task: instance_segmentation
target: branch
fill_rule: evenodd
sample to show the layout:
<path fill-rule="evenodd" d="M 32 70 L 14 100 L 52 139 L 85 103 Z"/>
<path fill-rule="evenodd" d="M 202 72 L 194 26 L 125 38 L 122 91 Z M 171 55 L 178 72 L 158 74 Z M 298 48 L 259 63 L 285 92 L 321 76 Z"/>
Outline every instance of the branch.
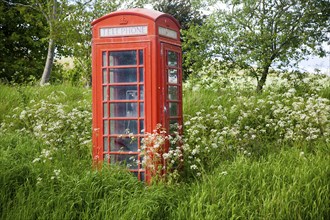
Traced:
<path fill-rule="evenodd" d="M 47 14 L 43 9 L 42 6 L 38 0 L 36 1 L 37 3 L 36 4 L 38 5 L 39 9 L 38 11 L 41 12 L 49 24 L 50 24 L 51 20 L 49 16 Z"/>

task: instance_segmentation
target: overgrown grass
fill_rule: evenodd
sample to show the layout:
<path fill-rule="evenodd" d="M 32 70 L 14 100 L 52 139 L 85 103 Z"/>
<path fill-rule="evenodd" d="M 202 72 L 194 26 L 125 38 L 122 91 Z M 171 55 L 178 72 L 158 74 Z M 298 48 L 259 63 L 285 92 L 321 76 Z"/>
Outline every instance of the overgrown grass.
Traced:
<path fill-rule="evenodd" d="M 268 134 L 259 132 L 266 123 L 257 116 L 272 115 L 274 110 L 270 104 L 260 106 L 260 100 L 266 100 L 275 97 L 272 101 L 281 100 L 280 91 L 285 93 L 285 88 L 268 89 L 262 94 L 255 94 L 250 87 L 239 89 L 227 85 L 235 85 L 226 81 L 226 85 L 217 89 L 211 86 L 207 89 L 202 86 L 198 90 L 186 89 L 184 96 L 184 112 L 185 122 L 190 121 L 190 125 L 185 125 L 186 142 L 190 143 L 191 151 L 185 151 L 185 159 L 198 155 L 195 160 L 198 170 L 191 169 L 191 165 L 186 161 L 180 181 L 173 183 L 162 183 L 146 186 L 121 167 L 105 167 L 100 171 L 95 171 L 91 165 L 91 143 L 84 140 L 90 138 L 86 132 L 91 124 L 71 126 L 63 122 L 63 134 L 50 136 L 58 141 L 49 143 L 42 137 L 51 134 L 53 127 L 58 125 L 55 117 L 59 120 L 72 120 L 69 116 L 80 121 L 85 120 L 90 109 L 83 100 L 91 103 L 91 90 L 64 85 L 41 87 L 22 86 L 18 87 L 0 85 L 0 219 L 197 219 L 330 219 L 329 185 L 330 179 L 330 147 L 326 135 L 309 141 L 305 139 L 278 141 L 282 137 L 277 133 L 281 131 L 267 130 Z M 243 135 L 236 139 L 225 134 L 229 128 L 239 129 Z M 323 98 L 328 99 L 328 86 L 317 93 Z M 223 137 L 215 149 L 211 148 L 214 138 Z M 302 96 L 304 92 L 298 91 L 288 99 L 292 101 L 286 106 L 290 106 L 294 97 Z M 320 125 L 325 132 L 329 123 L 324 121 Z M 191 154 L 198 144 L 199 154 Z M 64 118 L 54 111 L 63 112 Z M 245 113 L 249 115 L 237 121 Z M 44 121 L 40 119 L 44 116 L 49 118 Z M 33 118 L 38 121 L 25 122 Z M 192 136 L 194 128 L 198 134 Z M 38 105 L 43 100 L 46 105 Z M 41 122 L 43 129 L 38 130 Z M 312 86 L 309 91 L 314 94 Z M 220 124 L 214 123 L 217 118 Z M 253 111 L 259 107 L 258 113 Z M 84 136 L 80 140 L 78 134 Z M 252 134 L 257 136 L 251 140 Z"/>
<path fill-rule="evenodd" d="M 327 219 L 329 216 L 329 176 L 330 172 L 329 165 L 329 151 L 316 150 L 314 154 L 307 154 L 296 148 L 290 148 L 288 149 L 282 149 L 280 153 L 276 154 L 271 154 L 262 158 L 255 160 L 241 156 L 236 157 L 233 162 L 225 162 L 217 167 L 213 172 L 204 176 L 200 182 L 194 183 L 190 186 L 190 192 L 185 200 L 180 200 L 177 212 L 174 213 L 173 219 Z"/>

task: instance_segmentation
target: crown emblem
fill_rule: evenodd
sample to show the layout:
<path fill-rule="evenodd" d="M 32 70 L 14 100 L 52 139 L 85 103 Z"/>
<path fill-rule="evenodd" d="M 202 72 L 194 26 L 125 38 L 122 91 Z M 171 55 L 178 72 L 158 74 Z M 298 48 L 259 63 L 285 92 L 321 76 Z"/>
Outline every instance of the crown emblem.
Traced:
<path fill-rule="evenodd" d="M 120 19 L 120 24 L 127 24 L 128 22 L 127 18 L 124 16 L 123 15 Z"/>

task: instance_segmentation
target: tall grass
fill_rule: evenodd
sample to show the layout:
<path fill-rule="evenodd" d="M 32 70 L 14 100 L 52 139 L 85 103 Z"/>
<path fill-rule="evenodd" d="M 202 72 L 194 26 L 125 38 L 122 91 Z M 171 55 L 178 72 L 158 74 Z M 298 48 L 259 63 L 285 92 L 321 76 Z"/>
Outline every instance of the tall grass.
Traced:
<path fill-rule="evenodd" d="M 242 156 L 236 157 L 234 162 L 225 162 L 214 170 L 214 172 L 204 176 L 201 182 L 193 183 L 190 188 L 190 192 L 186 199 L 180 201 L 177 212 L 173 213 L 173 219 L 327 219 L 329 216 L 330 199 L 329 201 L 329 176 L 330 172 L 329 165 L 329 151 L 318 151 L 313 154 L 303 154 L 301 150 L 296 148 L 283 149 L 279 154 L 271 154 L 256 161 Z"/>
<path fill-rule="evenodd" d="M 191 151 L 185 151 L 185 164 L 178 183 L 160 183 L 148 186 L 138 180 L 123 168 L 114 166 L 106 167 L 99 171 L 94 170 L 91 165 L 91 143 L 85 140 L 90 139 L 88 132 L 90 112 L 91 90 L 64 85 L 41 87 L 25 86 L 17 87 L 0 85 L 0 219 L 236 219 L 330 219 L 329 185 L 330 177 L 330 148 L 326 134 L 309 141 L 305 139 L 278 141 L 283 137 L 271 129 L 265 134 L 259 131 L 265 126 L 265 120 L 259 120 L 258 116 L 273 115 L 272 105 L 260 105 L 260 99 L 288 100 L 288 109 L 295 97 L 304 96 L 300 89 L 290 97 L 284 99 L 279 93 L 287 94 L 285 88 L 268 89 L 262 94 L 255 94 L 250 87 L 240 87 L 227 80 L 225 84 L 212 79 L 209 86 L 200 85 L 199 90 L 187 88 L 184 95 L 184 119 L 191 124 L 185 126 L 185 139 L 191 146 Z M 315 93 L 312 86 L 308 91 L 329 100 L 327 86 Z M 243 134 L 239 137 L 230 137 L 225 134 L 231 128 L 239 129 Z M 318 123 L 325 132 L 329 122 Z M 49 142 L 43 137 L 50 137 L 59 141 Z M 84 121 L 85 125 L 76 125 L 75 121 Z M 220 136 L 224 136 L 218 145 L 214 145 Z M 196 165 L 188 164 L 189 156 Z M 52 133 L 54 126 L 58 126 L 58 130 Z M 245 113 L 249 115 L 237 121 Z M 254 113 L 255 108 L 259 108 L 258 113 Z M 256 135 L 255 139 L 251 139 L 252 135 Z M 325 105 L 326 101 L 319 99 Z M 44 129 L 38 130 L 40 126 Z"/>

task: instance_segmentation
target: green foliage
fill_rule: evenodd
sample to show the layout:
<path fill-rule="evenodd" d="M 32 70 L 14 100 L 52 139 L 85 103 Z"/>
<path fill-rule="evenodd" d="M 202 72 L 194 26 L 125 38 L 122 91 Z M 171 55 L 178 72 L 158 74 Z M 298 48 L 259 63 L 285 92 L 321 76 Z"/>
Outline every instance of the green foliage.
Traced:
<path fill-rule="evenodd" d="M 205 22 L 203 25 L 191 25 L 189 29 L 181 31 L 183 42 L 182 41 L 183 59 L 182 66 L 184 70 L 183 74 L 183 78 L 186 79 L 193 73 L 195 73 L 202 69 L 205 63 L 210 60 L 211 55 L 208 46 L 212 44 L 214 39 L 212 29 L 213 24 Z"/>
<path fill-rule="evenodd" d="M 3 1 L 0 1 L 0 21 L 1 25 L 0 38 L 0 80 L 6 82 L 15 82 L 20 83 L 28 81 L 34 77 L 40 78 L 42 72 L 47 52 L 46 53 L 47 43 L 45 40 L 47 33 L 46 21 L 42 15 L 36 11 L 30 8 L 9 4 Z M 22 4 L 27 4 L 29 0 L 20 0 L 14 2 Z"/>

